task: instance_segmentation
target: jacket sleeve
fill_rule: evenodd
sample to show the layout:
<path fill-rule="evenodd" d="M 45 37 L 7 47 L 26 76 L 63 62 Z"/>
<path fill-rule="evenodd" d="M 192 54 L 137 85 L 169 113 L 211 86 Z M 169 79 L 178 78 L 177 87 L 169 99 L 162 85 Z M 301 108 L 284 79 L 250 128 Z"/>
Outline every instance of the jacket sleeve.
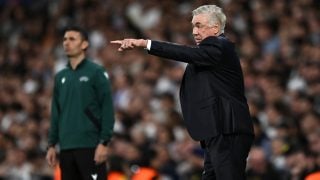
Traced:
<path fill-rule="evenodd" d="M 151 48 L 148 52 L 150 54 L 165 58 L 192 64 L 198 65 L 211 66 L 215 66 L 221 61 L 222 53 L 222 44 L 217 38 L 213 37 L 209 37 L 201 42 L 198 46 L 187 46 L 165 42 L 156 41 L 152 41 Z"/>
<path fill-rule="evenodd" d="M 54 83 L 53 93 L 51 105 L 51 122 L 49 131 L 48 144 L 50 145 L 54 145 L 58 143 L 59 137 L 58 139 L 59 130 L 58 125 L 59 119 L 60 109 L 58 101 L 59 94 L 58 89 L 58 85 L 57 80 L 58 78 L 56 77 Z"/>
<path fill-rule="evenodd" d="M 114 113 L 112 97 L 111 86 L 107 72 L 102 68 L 96 72 L 96 73 L 95 83 L 96 95 L 102 110 L 101 119 L 101 125 L 100 140 L 103 140 L 110 141 L 110 140 L 112 136 L 115 119 L 114 118 Z"/>

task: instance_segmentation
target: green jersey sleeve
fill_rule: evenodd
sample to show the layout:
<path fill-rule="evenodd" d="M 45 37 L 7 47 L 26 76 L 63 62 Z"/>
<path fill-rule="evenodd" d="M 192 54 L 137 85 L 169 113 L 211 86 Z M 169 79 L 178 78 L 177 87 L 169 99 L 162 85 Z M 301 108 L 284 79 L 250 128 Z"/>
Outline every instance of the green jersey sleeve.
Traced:
<path fill-rule="evenodd" d="M 109 141 L 111 138 L 113 132 L 114 122 L 115 122 L 114 115 L 114 110 L 113 106 L 112 95 L 111 86 L 108 74 L 107 73 L 104 69 L 100 69 L 96 72 L 95 83 L 94 85 L 96 90 L 98 100 L 101 107 L 102 112 L 101 117 L 101 126 L 100 139 L 103 140 Z"/>
<path fill-rule="evenodd" d="M 59 94 L 58 92 L 58 88 L 57 77 L 55 77 L 54 84 L 52 100 L 51 105 L 51 123 L 49 131 L 48 144 L 50 145 L 54 145 L 58 143 L 58 133 L 59 135 L 58 129 L 58 125 L 59 119 L 60 109 L 58 101 Z"/>

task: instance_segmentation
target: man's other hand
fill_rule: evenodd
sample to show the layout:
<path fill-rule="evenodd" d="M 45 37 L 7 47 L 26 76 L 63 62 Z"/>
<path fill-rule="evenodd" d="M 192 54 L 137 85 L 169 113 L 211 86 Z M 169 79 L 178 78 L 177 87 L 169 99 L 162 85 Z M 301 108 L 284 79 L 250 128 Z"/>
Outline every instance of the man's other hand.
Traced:
<path fill-rule="evenodd" d="M 49 165 L 49 166 L 53 167 L 55 166 L 57 162 L 56 155 L 56 151 L 54 147 L 50 147 L 50 149 L 49 147 L 46 155 L 46 159 Z"/>
<path fill-rule="evenodd" d="M 95 151 L 94 162 L 95 160 L 96 164 L 100 164 L 106 161 L 107 159 L 108 151 L 108 147 L 104 145 L 100 144 L 99 144 L 96 149 Z"/>

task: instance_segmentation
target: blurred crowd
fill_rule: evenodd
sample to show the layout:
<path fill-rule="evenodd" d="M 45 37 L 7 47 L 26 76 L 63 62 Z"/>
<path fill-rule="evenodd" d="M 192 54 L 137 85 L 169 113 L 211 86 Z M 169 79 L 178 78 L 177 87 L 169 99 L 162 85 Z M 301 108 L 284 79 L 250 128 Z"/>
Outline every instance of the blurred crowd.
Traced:
<path fill-rule="evenodd" d="M 54 74 L 65 66 L 67 61 L 62 48 L 62 31 L 69 24 L 80 24 L 89 31 L 91 46 L 87 54 L 94 61 L 104 65 L 108 72 L 112 83 L 116 120 L 113 139 L 110 145 L 110 156 L 108 161 L 109 179 L 114 180 L 121 178 L 147 180 L 156 177 L 163 180 L 198 180 L 201 176 L 203 165 L 203 153 L 198 143 L 191 139 L 185 129 L 179 105 L 179 86 L 186 64 L 172 61 L 148 55 L 145 50 L 136 50 L 123 53 L 117 52 L 117 47 L 110 45 L 108 41 L 127 37 L 156 39 L 189 45 L 193 45 L 191 21 L 191 11 L 202 4 L 215 4 L 223 8 L 227 16 L 227 23 L 225 33 L 236 45 L 243 69 L 245 80 L 246 94 L 254 124 L 255 141 L 248 158 L 247 176 L 249 180 L 312 180 L 319 179 L 320 163 L 320 1 L 316 0 L 209 0 L 53 0 L 0 0 L 0 179 L 42 180 L 52 179 L 57 171 L 46 164 L 45 157 L 50 116 L 50 105 Z"/>

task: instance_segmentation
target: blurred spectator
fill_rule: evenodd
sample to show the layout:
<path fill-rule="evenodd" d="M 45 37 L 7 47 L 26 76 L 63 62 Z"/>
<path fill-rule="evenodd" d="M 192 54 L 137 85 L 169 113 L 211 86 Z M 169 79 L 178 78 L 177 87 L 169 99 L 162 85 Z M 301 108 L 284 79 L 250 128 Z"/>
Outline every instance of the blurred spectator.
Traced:
<path fill-rule="evenodd" d="M 300 149 L 295 149 L 297 150 L 293 150 L 289 155 L 288 153 L 287 162 L 287 166 L 289 170 L 290 178 L 288 179 L 295 180 L 305 179 L 305 177 L 317 171 L 319 171 L 319 167 L 316 163 L 315 157 L 313 153 L 307 152 L 304 151 Z"/>
<path fill-rule="evenodd" d="M 253 117 L 252 120 L 253 120 L 254 128 L 255 140 L 254 138 L 253 146 L 261 147 L 264 152 L 266 157 L 266 159 L 270 158 L 271 154 L 272 154 L 271 149 L 271 141 L 270 139 L 263 130 L 261 126 L 261 124 L 257 117 Z"/>
<path fill-rule="evenodd" d="M 260 179 L 261 180 L 280 180 L 282 179 L 280 171 L 277 171 L 272 164 L 270 164 L 267 160 L 264 152 L 263 149 L 262 149 L 258 147 L 253 147 L 249 153 L 248 164 L 247 179 L 250 180 Z"/>
<path fill-rule="evenodd" d="M 110 180 L 124 180 L 129 179 L 128 176 L 129 172 L 129 168 L 124 160 L 121 156 L 110 156 L 108 160 L 108 164 L 109 170 L 107 179 Z"/>

